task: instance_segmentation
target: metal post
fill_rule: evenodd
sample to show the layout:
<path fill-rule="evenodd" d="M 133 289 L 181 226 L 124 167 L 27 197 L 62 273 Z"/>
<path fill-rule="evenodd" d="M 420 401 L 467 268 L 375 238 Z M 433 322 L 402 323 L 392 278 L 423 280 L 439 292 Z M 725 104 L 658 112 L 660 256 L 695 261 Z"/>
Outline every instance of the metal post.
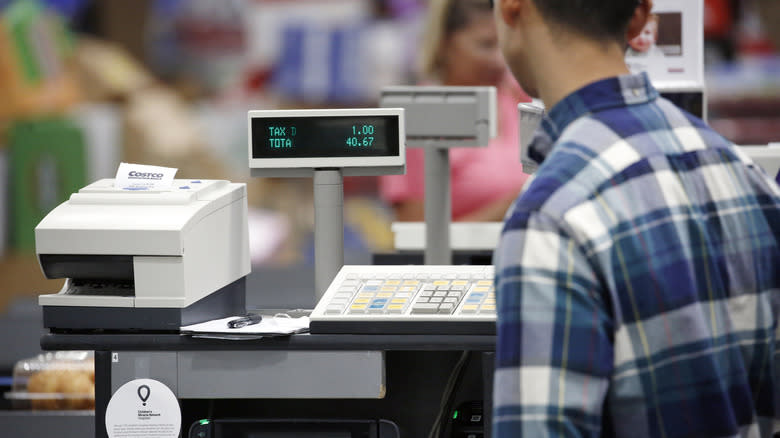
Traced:
<path fill-rule="evenodd" d="M 425 193 L 424 208 L 426 241 L 425 256 L 425 265 L 447 265 L 452 264 L 452 255 L 450 243 L 451 196 L 450 192 L 449 157 L 449 152 L 448 148 L 425 147 Z"/>
<path fill-rule="evenodd" d="M 343 177 L 341 169 L 315 170 L 314 175 L 314 184 L 315 228 L 314 232 L 315 246 L 315 302 L 319 301 L 343 265 L 344 261 L 343 208 Z"/>

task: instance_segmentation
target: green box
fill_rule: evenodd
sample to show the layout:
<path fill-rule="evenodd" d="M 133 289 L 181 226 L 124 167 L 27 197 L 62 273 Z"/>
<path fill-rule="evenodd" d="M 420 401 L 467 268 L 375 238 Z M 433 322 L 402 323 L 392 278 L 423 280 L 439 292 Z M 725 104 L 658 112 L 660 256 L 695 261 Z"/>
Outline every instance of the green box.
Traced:
<path fill-rule="evenodd" d="M 85 143 L 83 134 L 79 128 L 69 120 L 61 118 L 19 122 L 12 125 L 9 131 L 8 141 L 9 151 L 8 164 L 10 180 L 10 238 L 11 248 L 21 252 L 35 252 L 34 228 L 53 208 L 68 199 L 70 195 L 86 185 L 86 170 L 87 164 Z"/>

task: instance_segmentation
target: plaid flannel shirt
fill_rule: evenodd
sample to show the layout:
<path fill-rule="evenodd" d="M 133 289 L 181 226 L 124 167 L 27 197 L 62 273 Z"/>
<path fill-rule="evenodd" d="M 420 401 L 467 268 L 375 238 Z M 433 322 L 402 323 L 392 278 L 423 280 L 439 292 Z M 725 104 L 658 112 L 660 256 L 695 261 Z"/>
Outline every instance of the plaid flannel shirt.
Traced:
<path fill-rule="evenodd" d="M 780 249 L 780 187 L 736 148 L 697 119 L 660 97 L 645 74 L 609 78 L 584 87 L 558 103 L 543 121 L 528 155 L 543 163 L 507 215 L 504 230 L 495 254 L 498 315 L 493 421 L 494 438 L 558 436 L 681 437 L 771 436 L 780 419 Z"/>

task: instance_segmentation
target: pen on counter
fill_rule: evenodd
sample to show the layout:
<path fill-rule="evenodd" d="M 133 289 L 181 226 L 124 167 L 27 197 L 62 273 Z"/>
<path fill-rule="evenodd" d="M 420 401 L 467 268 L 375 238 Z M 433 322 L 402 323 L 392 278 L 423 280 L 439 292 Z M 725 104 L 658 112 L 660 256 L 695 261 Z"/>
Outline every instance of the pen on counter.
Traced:
<path fill-rule="evenodd" d="M 262 316 L 258 314 L 246 314 L 248 315 L 239 318 L 233 319 L 227 322 L 228 328 L 235 329 L 244 327 L 250 325 L 258 324 L 262 320 Z"/>

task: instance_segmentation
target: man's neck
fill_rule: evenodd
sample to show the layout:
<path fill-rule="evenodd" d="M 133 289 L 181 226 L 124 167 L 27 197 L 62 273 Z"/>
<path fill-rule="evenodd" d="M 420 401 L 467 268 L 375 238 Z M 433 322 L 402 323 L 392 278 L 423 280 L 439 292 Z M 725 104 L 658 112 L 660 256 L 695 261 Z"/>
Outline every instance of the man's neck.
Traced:
<path fill-rule="evenodd" d="M 605 45 L 570 38 L 566 40 L 562 40 L 550 47 L 537 47 L 539 53 L 532 55 L 534 59 L 539 61 L 533 63 L 534 74 L 537 79 L 537 92 L 549 110 L 567 96 L 588 84 L 607 78 L 630 73 L 624 62 L 624 53 L 618 44 Z"/>

